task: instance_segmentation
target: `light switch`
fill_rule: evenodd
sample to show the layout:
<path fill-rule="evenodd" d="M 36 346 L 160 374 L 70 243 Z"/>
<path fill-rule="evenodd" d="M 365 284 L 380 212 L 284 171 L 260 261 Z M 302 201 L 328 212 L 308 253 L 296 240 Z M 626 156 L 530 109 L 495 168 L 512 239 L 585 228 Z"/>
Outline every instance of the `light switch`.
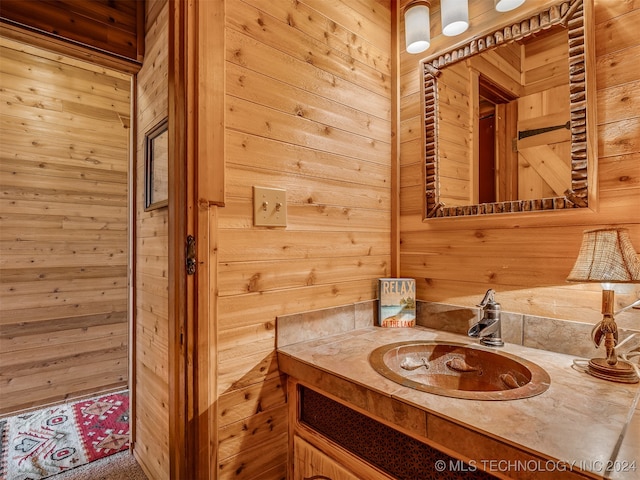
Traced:
<path fill-rule="evenodd" d="M 286 191 L 281 189 L 253 186 L 254 208 L 254 226 L 271 226 L 286 227 L 287 222 L 286 203 Z"/>

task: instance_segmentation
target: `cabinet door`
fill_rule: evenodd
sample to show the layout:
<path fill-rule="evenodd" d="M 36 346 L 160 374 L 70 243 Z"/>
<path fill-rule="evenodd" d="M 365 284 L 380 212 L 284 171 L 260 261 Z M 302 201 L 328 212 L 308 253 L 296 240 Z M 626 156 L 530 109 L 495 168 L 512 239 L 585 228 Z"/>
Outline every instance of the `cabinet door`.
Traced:
<path fill-rule="evenodd" d="M 299 437 L 294 436 L 294 480 L 359 480 L 359 479 L 329 457 Z"/>

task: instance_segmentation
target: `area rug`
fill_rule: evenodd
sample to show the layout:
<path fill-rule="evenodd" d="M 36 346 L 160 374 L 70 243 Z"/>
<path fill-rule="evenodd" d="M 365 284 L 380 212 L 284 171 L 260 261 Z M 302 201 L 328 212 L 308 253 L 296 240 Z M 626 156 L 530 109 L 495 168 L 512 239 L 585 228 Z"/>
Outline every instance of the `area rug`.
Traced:
<path fill-rule="evenodd" d="M 127 391 L 123 391 L 70 403 L 49 407 L 36 411 L 0 419 L 0 480 L 40 480 L 127 449 L 129 445 L 129 399 Z"/>

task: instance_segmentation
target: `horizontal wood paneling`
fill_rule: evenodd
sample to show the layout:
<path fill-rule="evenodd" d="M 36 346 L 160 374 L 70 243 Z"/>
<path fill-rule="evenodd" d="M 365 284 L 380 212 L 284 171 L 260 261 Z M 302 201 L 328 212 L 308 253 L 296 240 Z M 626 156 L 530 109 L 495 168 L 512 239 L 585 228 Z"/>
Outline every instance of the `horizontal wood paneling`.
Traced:
<path fill-rule="evenodd" d="M 277 408 L 255 413 L 246 419 L 221 427 L 219 431 L 219 437 L 218 454 L 223 458 L 228 458 L 237 452 L 247 440 L 245 432 L 250 432 L 251 441 L 257 443 L 268 441 L 275 436 L 281 436 L 287 432 L 287 425 L 286 404 Z"/>
<path fill-rule="evenodd" d="M 0 412 L 5 413 L 90 393 L 126 386 L 128 377 L 128 227 L 128 145 L 130 105 L 130 77 L 3 39 L 0 43 L 0 89 L 3 108 L 0 114 L 0 182 L 3 194 L 0 204 L 0 364 Z"/>
<path fill-rule="evenodd" d="M 423 222 L 421 208 L 423 193 L 420 186 L 404 181 L 401 186 L 401 275 L 417 278 L 418 299 L 474 306 L 489 287 L 497 290 L 497 298 L 504 310 L 576 321 L 596 322 L 601 318 L 599 288 L 568 284 L 565 280 L 577 256 L 583 229 L 613 225 L 628 227 L 636 249 L 640 249 L 640 187 L 639 143 L 637 133 L 640 126 L 634 100 L 640 69 L 635 61 L 640 45 L 630 32 L 638 16 L 638 3 L 595 2 L 595 24 L 597 109 L 599 210 L 496 215 L 479 218 L 436 219 Z M 420 121 L 411 103 L 419 88 L 418 56 L 401 53 L 401 119 L 403 123 Z M 508 21 L 507 17 L 492 13 L 493 1 L 473 2 L 470 35 Z M 416 153 L 414 141 L 404 137 L 401 132 L 402 170 L 412 169 Z M 430 56 L 449 47 L 451 40 L 437 34 L 438 26 L 431 26 L 434 34 L 431 48 L 423 56 Z M 616 296 L 617 308 L 629 303 L 640 293 L 637 288 L 630 288 L 627 293 Z M 620 315 L 620 322 L 629 321 L 634 311 Z M 589 342 L 586 337 L 575 342 Z"/>
<path fill-rule="evenodd" d="M 219 404 L 219 426 L 224 427 L 230 424 L 241 420 L 259 412 L 269 410 L 281 406 L 285 404 L 286 397 L 282 378 L 277 377 L 261 384 L 253 385 L 243 389 L 239 389 L 224 395 L 220 397 Z"/>
<path fill-rule="evenodd" d="M 277 316 L 376 298 L 376 279 L 390 273 L 390 164 L 391 151 L 390 2 L 304 1 L 299 2 L 250 0 L 226 3 L 226 77 L 225 116 L 226 134 L 225 207 L 218 209 L 218 237 L 217 241 L 218 285 L 218 478 L 284 478 L 286 470 L 286 417 L 275 353 L 275 320 Z M 253 185 L 287 189 L 287 228 L 253 228 Z"/>
<path fill-rule="evenodd" d="M 248 447 L 244 445 L 241 453 L 221 460 L 217 472 L 217 480 L 224 480 L 241 479 L 262 480 L 269 480 L 278 479 L 283 480 L 285 477 L 285 471 L 283 467 L 286 463 L 288 458 L 287 451 L 287 433 L 278 435 L 271 435 L 269 440 Z"/>

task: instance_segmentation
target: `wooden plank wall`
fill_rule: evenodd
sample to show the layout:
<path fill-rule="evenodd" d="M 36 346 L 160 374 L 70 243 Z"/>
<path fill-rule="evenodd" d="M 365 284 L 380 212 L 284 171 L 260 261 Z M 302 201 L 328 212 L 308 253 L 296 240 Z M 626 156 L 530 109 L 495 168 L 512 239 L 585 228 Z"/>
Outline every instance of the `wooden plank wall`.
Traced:
<path fill-rule="evenodd" d="M 629 228 L 636 250 L 640 249 L 640 143 L 637 133 L 640 129 L 638 101 L 640 89 L 640 66 L 636 60 L 640 52 L 640 42 L 633 32 L 640 18 L 640 9 L 634 3 L 597 1 L 595 5 L 595 23 L 598 154 L 599 211 L 581 210 L 486 216 L 479 218 L 462 218 L 422 220 L 423 191 L 420 186 L 403 182 L 401 186 L 401 275 L 417 278 L 418 299 L 467 306 L 474 306 L 488 288 L 495 288 L 503 310 L 577 321 L 596 322 L 601 320 L 601 285 L 572 285 L 564 281 L 576 258 L 584 229 L 613 225 Z M 401 52 L 401 160 L 402 178 L 418 176 L 422 167 L 418 134 L 422 121 L 416 108 L 420 94 L 418 66 L 419 56 Z M 493 0 L 471 2 L 471 26 L 469 36 L 486 31 L 496 22 L 509 23 L 493 13 Z M 452 41 L 438 34 L 439 24 L 432 25 L 432 44 L 425 56 L 447 49 Z M 617 308 L 632 301 L 640 291 L 630 287 L 627 294 L 616 296 Z M 637 310 L 618 315 L 619 322 L 637 326 Z M 575 339 L 582 343 L 589 339 Z"/>
<path fill-rule="evenodd" d="M 390 8 L 388 0 L 365 1 L 287 0 L 249 0 L 226 2 L 226 205 L 218 210 L 218 412 L 218 479 L 285 479 L 287 456 L 287 419 L 284 388 L 277 367 L 275 348 L 275 321 L 277 316 L 375 299 L 377 278 L 390 274 L 391 131 Z M 288 224 L 286 228 L 252 227 L 252 186 L 286 188 Z"/>
<path fill-rule="evenodd" d="M 0 94 L 2 101 L 0 139 L 0 257 L 0 413 L 6 413 L 99 391 L 126 387 L 128 378 L 128 170 L 129 154 L 130 76 L 80 62 L 0 38 Z"/>
<path fill-rule="evenodd" d="M 144 135 L 168 115 L 168 2 L 164 0 L 146 2 L 146 54 L 144 63 L 137 77 L 136 94 L 138 130 L 136 146 L 136 182 L 135 205 L 136 227 L 135 261 L 136 265 L 136 299 L 135 388 L 136 409 L 135 424 L 135 445 L 134 454 L 150 479 L 161 480 L 169 477 L 169 405 L 168 262 L 168 211 L 166 207 L 145 212 L 144 181 Z"/>

